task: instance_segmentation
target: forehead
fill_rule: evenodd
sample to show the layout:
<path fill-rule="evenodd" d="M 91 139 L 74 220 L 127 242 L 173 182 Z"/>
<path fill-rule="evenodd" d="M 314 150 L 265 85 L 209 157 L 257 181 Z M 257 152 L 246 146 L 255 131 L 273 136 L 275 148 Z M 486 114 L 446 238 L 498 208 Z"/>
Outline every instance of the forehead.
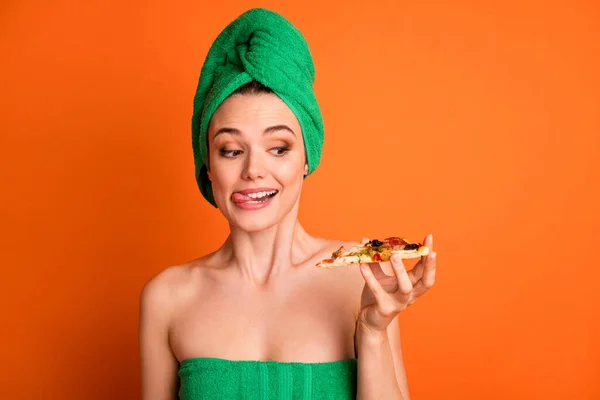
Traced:
<path fill-rule="evenodd" d="M 287 105 L 277 96 L 273 94 L 248 94 L 244 95 L 234 95 L 225 100 L 219 107 L 214 114 L 209 125 L 209 134 L 224 126 L 238 128 L 255 129 L 263 129 L 273 125 L 284 124 L 288 125 L 291 129 L 299 135 L 301 131 L 299 123 L 295 115 Z"/>

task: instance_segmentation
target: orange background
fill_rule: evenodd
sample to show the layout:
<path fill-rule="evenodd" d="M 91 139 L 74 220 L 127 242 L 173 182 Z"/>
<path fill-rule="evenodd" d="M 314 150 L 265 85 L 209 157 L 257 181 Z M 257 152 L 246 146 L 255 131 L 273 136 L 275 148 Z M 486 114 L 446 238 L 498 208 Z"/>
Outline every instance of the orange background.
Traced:
<path fill-rule="evenodd" d="M 0 300 L 2 305 L 0 392 L 1 399 L 139 399 L 137 332 L 138 302 L 141 286 L 160 269 L 209 253 L 225 239 L 228 230 L 222 215 L 203 200 L 195 185 L 190 136 L 191 106 L 200 68 L 211 41 L 230 20 L 252 6 L 266 6 L 285 15 L 304 32 L 314 55 L 317 72 L 316 89 L 327 127 L 322 166 L 305 182 L 300 219 L 312 234 L 348 239 L 402 235 L 419 239 L 434 232 L 439 267 L 436 287 L 401 315 L 405 360 L 413 399 L 600 399 L 600 313 L 598 235 L 600 194 L 600 7 L 592 1 L 517 1 L 507 2 L 429 1 L 329 2 L 222 1 L 211 7 L 198 2 L 17 1 L 0 4 L 1 262 Z M 337 184 L 364 182 L 364 195 L 338 195 Z"/>

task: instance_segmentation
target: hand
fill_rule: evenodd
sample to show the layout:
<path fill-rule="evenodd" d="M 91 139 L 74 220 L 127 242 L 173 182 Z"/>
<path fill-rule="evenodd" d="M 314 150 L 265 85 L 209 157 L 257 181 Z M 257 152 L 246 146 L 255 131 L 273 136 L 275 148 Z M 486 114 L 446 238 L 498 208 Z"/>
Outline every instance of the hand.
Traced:
<path fill-rule="evenodd" d="M 360 264 L 360 271 L 366 282 L 361 297 L 361 308 L 359 320 L 360 327 L 369 331 L 383 332 L 398 313 L 413 303 L 434 284 L 436 267 L 436 253 L 432 251 L 433 241 L 432 235 L 428 235 L 424 240 L 424 245 L 430 249 L 429 255 L 422 257 L 413 269 L 407 272 L 401 259 L 392 257 L 391 268 L 387 268 L 387 275 L 382 268 L 382 263 Z M 362 244 L 366 243 L 369 239 L 363 239 Z"/>

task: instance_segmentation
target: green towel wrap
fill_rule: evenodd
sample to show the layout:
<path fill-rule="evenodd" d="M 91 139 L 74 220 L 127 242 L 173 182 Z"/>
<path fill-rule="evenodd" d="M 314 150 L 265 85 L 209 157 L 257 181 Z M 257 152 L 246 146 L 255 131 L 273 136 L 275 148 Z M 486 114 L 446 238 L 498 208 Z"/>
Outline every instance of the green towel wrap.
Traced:
<path fill-rule="evenodd" d="M 352 400 L 356 399 L 357 387 L 357 358 L 323 363 L 308 363 L 265 361 L 234 361 L 216 358 L 193 358 L 182 361 L 178 374 L 180 379 L 179 398 L 183 400 L 217 399 L 230 400 Z"/>
<path fill-rule="evenodd" d="M 217 207 L 207 173 L 207 129 L 211 118 L 221 103 L 239 87 L 254 80 L 268 87 L 287 104 L 298 120 L 302 130 L 308 166 L 308 174 L 312 173 L 320 162 L 324 137 L 322 116 L 314 92 L 315 68 L 307 42 L 301 32 L 289 21 L 280 15 L 267 9 L 257 8 L 246 11 L 227 26 L 219 35 L 210 48 L 201 71 L 193 106 L 192 129 L 192 143 L 194 156 L 196 180 L 202 194 L 213 206 Z"/>

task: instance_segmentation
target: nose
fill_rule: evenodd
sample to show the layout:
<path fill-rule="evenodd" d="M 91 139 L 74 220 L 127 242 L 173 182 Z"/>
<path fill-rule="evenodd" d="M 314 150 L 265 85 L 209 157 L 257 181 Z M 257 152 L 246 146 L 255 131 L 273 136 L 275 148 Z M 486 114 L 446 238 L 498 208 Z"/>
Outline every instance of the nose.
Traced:
<path fill-rule="evenodd" d="M 249 151 L 249 155 L 246 159 L 246 161 L 243 172 L 243 178 L 246 180 L 251 180 L 251 181 L 264 178 L 266 175 L 266 168 L 265 163 L 258 151 Z"/>

